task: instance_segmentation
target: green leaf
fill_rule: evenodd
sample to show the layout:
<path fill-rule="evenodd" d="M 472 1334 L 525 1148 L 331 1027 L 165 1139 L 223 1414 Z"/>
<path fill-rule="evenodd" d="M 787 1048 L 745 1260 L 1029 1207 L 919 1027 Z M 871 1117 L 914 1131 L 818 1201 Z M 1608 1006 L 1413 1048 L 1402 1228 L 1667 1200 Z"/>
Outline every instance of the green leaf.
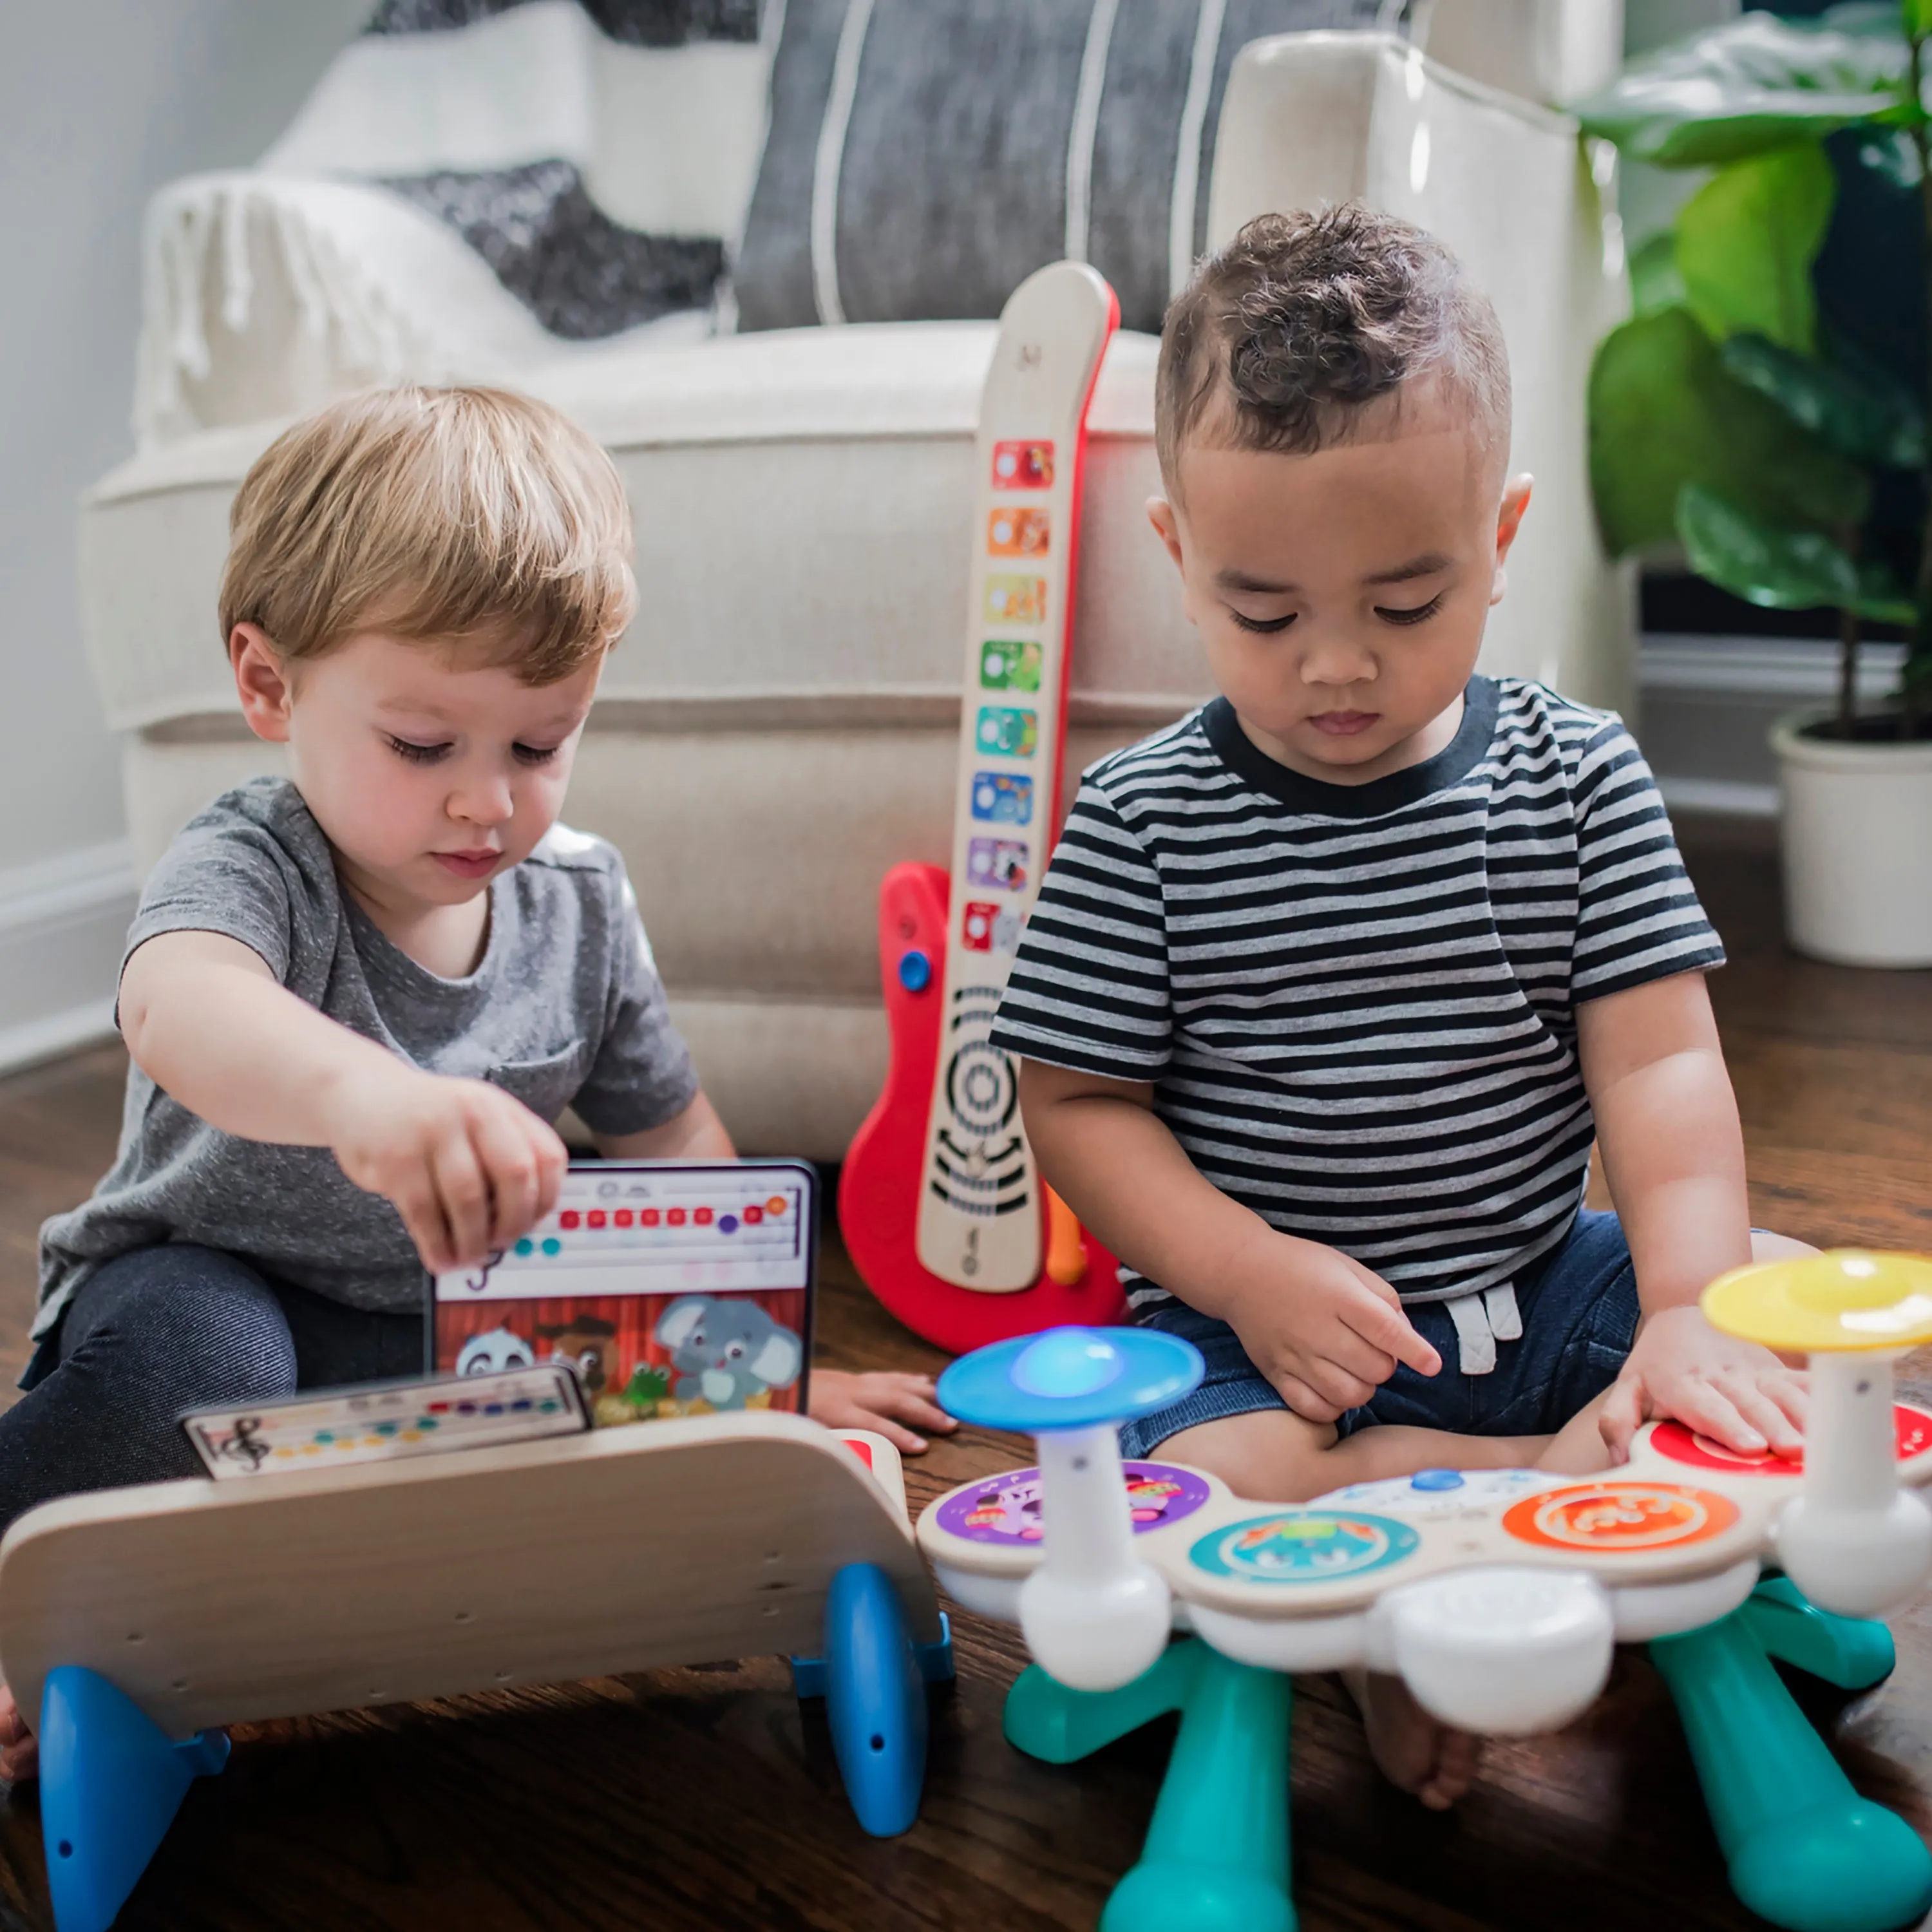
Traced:
<path fill-rule="evenodd" d="M 1901 13 L 1906 31 L 1919 35 L 1932 34 L 1932 0 L 1902 0 Z"/>
<path fill-rule="evenodd" d="M 1676 526 L 1692 568 L 1699 576 L 1760 607 L 1791 609 L 1841 608 L 1856 602 L 1859 593 L 1858 573 L 1852 559 L 1840 545 L 1819 531 L 1790 530 L 1766 522 L 1750 508 L 1696 483 L 1686 483 L 1679 492 L 1676 507 Z"/>
<path fill-rule="evenodd" d="M 1613 141 L 1628 157 L 1670 166 L 1718 164 L 1820 138 L 1841 128 L 1897 115 L 1903 104 L 1908 53 L 1899 10 L 1892 0 L 1860 0 L 1860 4 L 1834 7 L 1816 20 L 1786 20 L 1754 11 L 1640 58 L 1606 88 L 1572 107 L 1588 134 Z"/>
<path fill-rule="evenodd" d="M 1589 378 L 1589 454 L 1593 493 L 1606 546 L 1619 555 L 1673 540 L 1678 493 L 1685 482 L 1698 483 L 1738 502 L 1772 524 L 1844 528 L 1862 523 L 1869 502 L 1869 482 L 1864 470 L 1826 449 L 1772 400 L 1727 375 L 1714 346 L 1684 308 L 1632 319 L 1611 332 L 1598 349 Z"/>
<path fill-rule="evenodd" d="M 1628 266 L 1634 314 L 1646 315 L 1684 304 L 1687 294 L 1676 262 L 1675 234 L 1666 230 L 1650 236 L 1630 254 Z"/>
<path fill-rule="evenodd" d="M 1737 162 L 1722 169 L 1678 212 L 1675 254 L 1690 307 L 1708 333 L 1719 340 L 1739 332 L 1758 333 L 1789 349 L 1810 352 L 1815 343 L 1815 304 L 1810 271 L 1824 239 L 1835 196 L 1835 177 L 1822 146 L 1810 141 Z"/>
<path fill-rule="evenodd" d="M 1777 403 L 1792 420 L 1840 455 L 1903 470 L 1920 467 L 1928 459 L 1923 414 L 1908 392 L 1869 364 L 1859 370 L 1798 355 L 1759 334 L 1735 335 L 1720 345 L 1720 359 L 1729 374 Z"/>

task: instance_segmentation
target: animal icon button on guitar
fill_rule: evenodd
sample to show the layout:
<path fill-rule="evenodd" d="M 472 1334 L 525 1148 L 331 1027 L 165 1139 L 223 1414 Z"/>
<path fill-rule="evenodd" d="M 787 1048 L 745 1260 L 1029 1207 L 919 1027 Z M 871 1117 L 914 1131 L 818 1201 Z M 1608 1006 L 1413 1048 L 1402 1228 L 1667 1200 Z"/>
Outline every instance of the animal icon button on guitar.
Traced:
<path fill-rule="evenodd" d="M 1031 1756 L 1067 1762 L 1172 1709 L 1184 1719 L 1142 1856 L 1110 1900 L 1102 1932 L 1292 1932 L 1287 1828 L 1288 1672 L 1360 1666 L 1400 1676 L 1426 1710 L 1456 1728 L 1514 1736 L 1558 1728 L 1587 1708 L 1604 1687 L 1616 1642 L 1646 1642 L 1678 1706 L 1737 1895 L 1754 1912 L 1792 1932 L 1891 1932 L 1932 1908 L 1932 1854 L 1907 1822 L 1855 1792 L 1771 1665 L 1774 1657 L 1848 1689 L 1871 1686 L 1892 1667 L 1890 1634 L 1869 1617 L 1906 1602 L 1932 1570 L 1932 1516 L 1915 1492 L 1932 1480 L 1932 1415 L 1893 1401 L 1894 1356 L 1932 1339 L 1932 1261 L 1840 1251 L 1736 1270 L 1706 1289 L 1703 1308 L 1719 1329 L 1810 1358 L 1811 1399 L 1803 1461 L 1736 1457 L 1673 1423 L 1645 1424 L 1624 1466 L 1588 1480 L 1533 1470 L 1438 1471 L 1354 1485 L 1294 1507 L 1259 1507 L 1200 1471 L 1120 1461 L 1118 1425 L 1180 1400 L 1200 1378 L 1198 1353 L 1157 1330 L 1065 1329 L 987 1346 L 952 1365 L 940 1381 L 940 1400 L 964 1421 L 1035 1434 L 1039 1466 L 956 1488 L 922 1514 L 918 1536 L 943 1588 L 970 1610 L 1018 1623 L 1035 1660 L 1009 1695 L 1006 1736 Z M 1172 1502 L 1143 1520 L 1127 1500 L 1151 1473 Z"/>
<path fill-rule="evenodd" d="M 950 874 L 920 864 L 893 867 L 880 887 L 878 941 L 892 1054 L 886 1088 L 854 1140 L 841 1176 L 841 1221 L 850 1252 L 868 1286 L 910 1328 L 953 1350 L 1072 1320 L 1109 1321 L 1120 1308 L 1115 1263 L 1041 1183 L 1022 1130 L 1014 1064 L 988 1039 L 1000 998 L 1060 820 L 1066 694 L 1087 407 L 1118 312 L 1111 290 L 1090 267 L 1061 262 L 1029 277 L 1007 303 L 982 398 L 976 453 L 979 480 L 966 616 L 962 725 Z"/>

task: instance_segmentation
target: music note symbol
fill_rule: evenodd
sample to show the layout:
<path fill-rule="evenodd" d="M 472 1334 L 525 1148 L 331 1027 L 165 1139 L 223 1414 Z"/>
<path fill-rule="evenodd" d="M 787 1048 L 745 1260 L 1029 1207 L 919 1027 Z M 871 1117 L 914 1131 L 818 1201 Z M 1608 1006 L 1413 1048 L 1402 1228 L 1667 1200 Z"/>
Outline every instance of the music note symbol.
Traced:
<path fill-rule="evenodd" d="M 220 1444 L 218 1454 L 247 1463 L 252 1470 L 257 1470 L 271 1453 L 268 1445 L 258 1438 L 262 1422 L 259 1417 L 248 1416 L 237 1418 L 232 1433 Z"/>
<path fill-rule="evenodd" d="M 480 1270 L 472 1273 L 465 1277 L 464 1286 L 472 1292 L 480 1292 L 487 1286 L 491 1270 L 504 1259 L 505 1250 L 500 1248 L 490 1250 L 480 1266 Z"/>

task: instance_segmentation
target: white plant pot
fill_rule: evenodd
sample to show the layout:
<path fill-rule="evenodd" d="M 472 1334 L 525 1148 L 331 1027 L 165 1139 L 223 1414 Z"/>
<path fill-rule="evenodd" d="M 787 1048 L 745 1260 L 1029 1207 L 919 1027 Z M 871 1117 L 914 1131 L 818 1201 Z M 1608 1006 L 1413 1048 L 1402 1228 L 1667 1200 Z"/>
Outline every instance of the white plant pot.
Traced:
<path fill-rule="evenodd" d="M 1769 742 L 1780 762 L 1786 929 L 1792 947 L 1812 957 L 1839 964 L 1898 968 L 1932 966 L 1932 741 L 1892 745 L 1802 736 L 1801 729 L 1824 714 L 1807 712 L 1786 717 L 1772 728 Z"/>

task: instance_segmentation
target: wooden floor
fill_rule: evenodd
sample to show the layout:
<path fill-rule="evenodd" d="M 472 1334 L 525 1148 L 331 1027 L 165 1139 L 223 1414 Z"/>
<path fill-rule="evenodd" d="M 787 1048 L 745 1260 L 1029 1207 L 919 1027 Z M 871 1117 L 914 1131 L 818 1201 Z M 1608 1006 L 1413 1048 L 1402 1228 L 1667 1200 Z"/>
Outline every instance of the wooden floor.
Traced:
<path fill-rule="evenodd" d="M 770 1659 L 241 1730 L 226 1774 L 198 1786 L 120 1925 L 190 1932 L 497 1932 L 497 1928 L 705 1928 L 706 1932 L 1029 1932 L 1092 1926 L 1144 1829 L 1172 1729 L 1163 1724 L 1079 1766 L 1056 1770 L 1021 1759 L 1000 1738 L 1000 1700 L 1022 1660 L 1012 1634 L 956 1612 L 960 1684 L 936 1706 L 926 1800 L 915 1829 L 890 1844 L 865 1839 L 844 1808 L 823 1724 L 794 1702 L 782 1665 Z M 1478 1790 L 1453 1816 L 1433 1816 L 1380 1783 L 1333 1681 L 1308 1681 L 1296 1705 L 1294 1829 L 1297 1892 L 1306 1932 L 1732 1928 L 1756 1924 L 1732 1902 L 1679 1733 L 1658 1678 L 1641 1654 L 1623 1653 L 1606 1695 L 1586 1720 L 1556 1737 L 1491 1748 Z M 1860 974 L 1796 962 L 1778 944 L 1774 866 L 1760 830 L 1685 826 L 1692 867 L 1733 956 L 1713 985 L 1747 1129 L 1758 1220 L 1810 1240 L 1932 1247 L 1932 974 Z M 119 1108 L 118 1050 L 102 1049 L 0 1085 L 0 1366 L 21 1360 L 38 1218 L 86 1192 L 112 1150 Z M 1800 1693 L 1862 1790 L 1932 1829 L 1932 1603 L 1897 1620 L 1901 1666 L 1877 1691 L 1852 1700 L 1805 1685 Z M 938 1364 L 868 1298 L 834 1253 L 821 1317 L 824 1359 L 841 1366 Z M 49 1926 L 36 1806 L 31 1787 L 0 1803 L 0 1932 Z M 1023 1460 L 1014 1442 L 968 1431 L 908 1467 L 916 1508 L 942 1487 Z"/>

